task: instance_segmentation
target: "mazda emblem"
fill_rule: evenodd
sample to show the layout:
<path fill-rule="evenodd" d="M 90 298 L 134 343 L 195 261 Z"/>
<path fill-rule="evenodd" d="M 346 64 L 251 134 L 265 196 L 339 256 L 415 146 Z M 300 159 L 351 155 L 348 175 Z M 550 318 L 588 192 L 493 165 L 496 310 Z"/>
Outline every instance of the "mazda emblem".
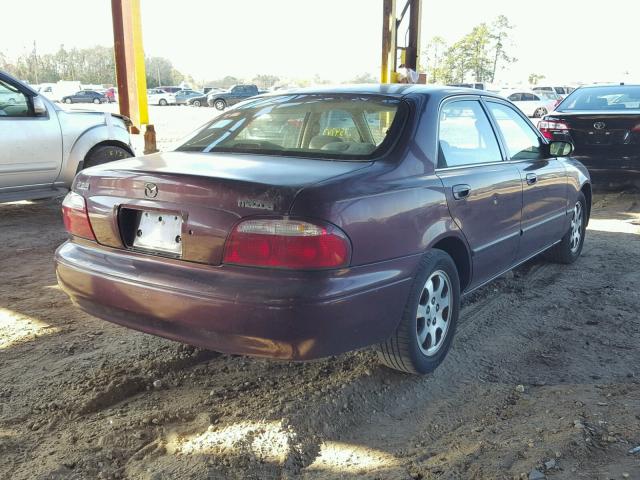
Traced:
<path fill-rule="evenodd" d="M 593 125 L 593 127 L 597 130 L 603 130 L 606 126 L 607 125 L 603 122 L 595 122 Z"/>
<path fill-rule="evenodd" d="M 152 183 L 145 183 L 145 196 L 149 198 L 154 198 L 157 196 L 158 192 L 158 188 L 156 184 Z"/>

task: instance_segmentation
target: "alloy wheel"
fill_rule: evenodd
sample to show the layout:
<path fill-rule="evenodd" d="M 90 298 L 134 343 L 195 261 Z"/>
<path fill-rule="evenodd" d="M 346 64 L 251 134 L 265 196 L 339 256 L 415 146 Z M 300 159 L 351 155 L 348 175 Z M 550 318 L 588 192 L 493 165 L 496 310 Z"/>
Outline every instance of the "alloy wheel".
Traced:
<path fill-rule="evenodd" d="M 449 277 L 443 270 L 437 270 L 430 275 L 425 284 L 417 308 L 417 339 L 420 350 L 427 356 L 433 356 L 438 352 L 444 343 L 450 322 L 452 289 Z"/>
<path fill-rule="evenodd" d="M 570 248 L 572 253 L 576 253 L 580 246 L 582 234 L 583 214 L 583 208 L 581 202 L 577 202 L 574 207 L 573 212 L 571 223 Z"/>

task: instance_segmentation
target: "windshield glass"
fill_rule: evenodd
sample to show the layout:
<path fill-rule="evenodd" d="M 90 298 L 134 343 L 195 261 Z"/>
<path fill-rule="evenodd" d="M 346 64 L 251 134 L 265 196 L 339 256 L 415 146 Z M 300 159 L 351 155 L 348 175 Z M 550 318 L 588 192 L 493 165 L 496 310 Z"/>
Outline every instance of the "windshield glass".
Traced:
<path fill-rule="evenodd" d="M 177 151 L 203 152 L 236 152 L 304 156 L 321 158 L 364 159 L 380 154 L 386 147 L 405 112 L 405 106 L 399 99 L 375 95 L 311 94 L 289 94 L 256 98 L 246 101 L 213 120 L 187 138 Z"/>
<path fill-rule="evenodd" d="M 556 100 L 560 97 L 557 94 L 549 91 L 539 91 L 535 93 L 542 99 L 545 100 Z"/>
<path fill-rule="evenodd" d="M 628 86 L 620 85 L 618 86 L 596 87 L 583 88 L 578 89 L 571 93 L 561 104 L 558 109 L 559 111 L 582 110 L 636 110 L 640 109 L 640 86 Z"/>

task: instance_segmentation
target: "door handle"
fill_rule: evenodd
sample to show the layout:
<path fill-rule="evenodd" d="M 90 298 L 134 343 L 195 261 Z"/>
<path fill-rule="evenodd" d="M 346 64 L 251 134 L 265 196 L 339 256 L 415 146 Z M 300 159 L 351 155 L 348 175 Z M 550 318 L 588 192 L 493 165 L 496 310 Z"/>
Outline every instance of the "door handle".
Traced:
<path fill-rule="evenodd" d="M 455 185 L 452 187 L 453 195 L 454 199 L 459 200 L 465 199 L 469 196 L 471 189 L 470 185 L 464 184 L 458 184 L 460 185 Z"/>
<path fill-rule="evenodd" d="M 537 181 L 537 175 L 534 173 L 528 173 L 526 176 L 526 181 L 528 185 L 532 185 L 536 183 Z"/>

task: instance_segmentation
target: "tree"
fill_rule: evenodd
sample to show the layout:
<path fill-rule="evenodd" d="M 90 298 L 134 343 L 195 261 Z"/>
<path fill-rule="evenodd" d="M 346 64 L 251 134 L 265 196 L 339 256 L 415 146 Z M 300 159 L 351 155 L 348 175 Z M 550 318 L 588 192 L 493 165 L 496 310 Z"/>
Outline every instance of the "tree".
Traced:
<path fill-rule="evenodd" d="M 463 40 L 464 47 L 466 51 L 462 53 L 467 56 L 467 67 L 474 76 L 476 82 L 484 82 L 489 81 L 491 74 L 489 50 L 489 46 L 491 41 L 491 34 L 489 28 L 485 23 L 481 23 L 472 30 Z"/>
<path fill-rule="evenodd" d="M 345 83 L 368 84 L 375 83 L 379 83 L 379 82 L 378 78 L 369 72 L 366 72 L 361 74 L 346 82 Z"/>
<path fill-rule="evenodd" d="M 436 36 L 431 39 L 423 53 L 423 56 L 426 62 L 426 67 L 422 67 L 421 69 L 427 72 L 428 83 L 443 83 L 443 80 L 446 75 L 443 65 L 444 57 L 448 47 L 445 41 L 442 37 Z"/>
<path fill-rule="evenodd" d="M 505 50 L 505 43 L 508 39 L 509 33 L 513 28 L 506 16 L 500 14 L 492 24 L 491 35 L 493 42 L 494 57 L 493 66 L 491 77 L 491 82 L 494 82 L 499 62 L 501 61 L 507 64 L 517 61 L 517 59 L 508 55 Z"/>
<path fill-rule="evenodd" d="M 261 74 L 256 76 L 252 79 L 252 83 L 253 83 L 262 89 L 267 89 L 272 87 L 281 79 L 275 75 Z"/>
<path fill-rule="evenodd" d="M 528 81 L 530 85 L 534 85 L 538 84 L 539 81 L 544 79 L 545 77 L 546 79 L 545 75 L 532 73 L 532 74 L 529 75 L 528 80 Z"/>

